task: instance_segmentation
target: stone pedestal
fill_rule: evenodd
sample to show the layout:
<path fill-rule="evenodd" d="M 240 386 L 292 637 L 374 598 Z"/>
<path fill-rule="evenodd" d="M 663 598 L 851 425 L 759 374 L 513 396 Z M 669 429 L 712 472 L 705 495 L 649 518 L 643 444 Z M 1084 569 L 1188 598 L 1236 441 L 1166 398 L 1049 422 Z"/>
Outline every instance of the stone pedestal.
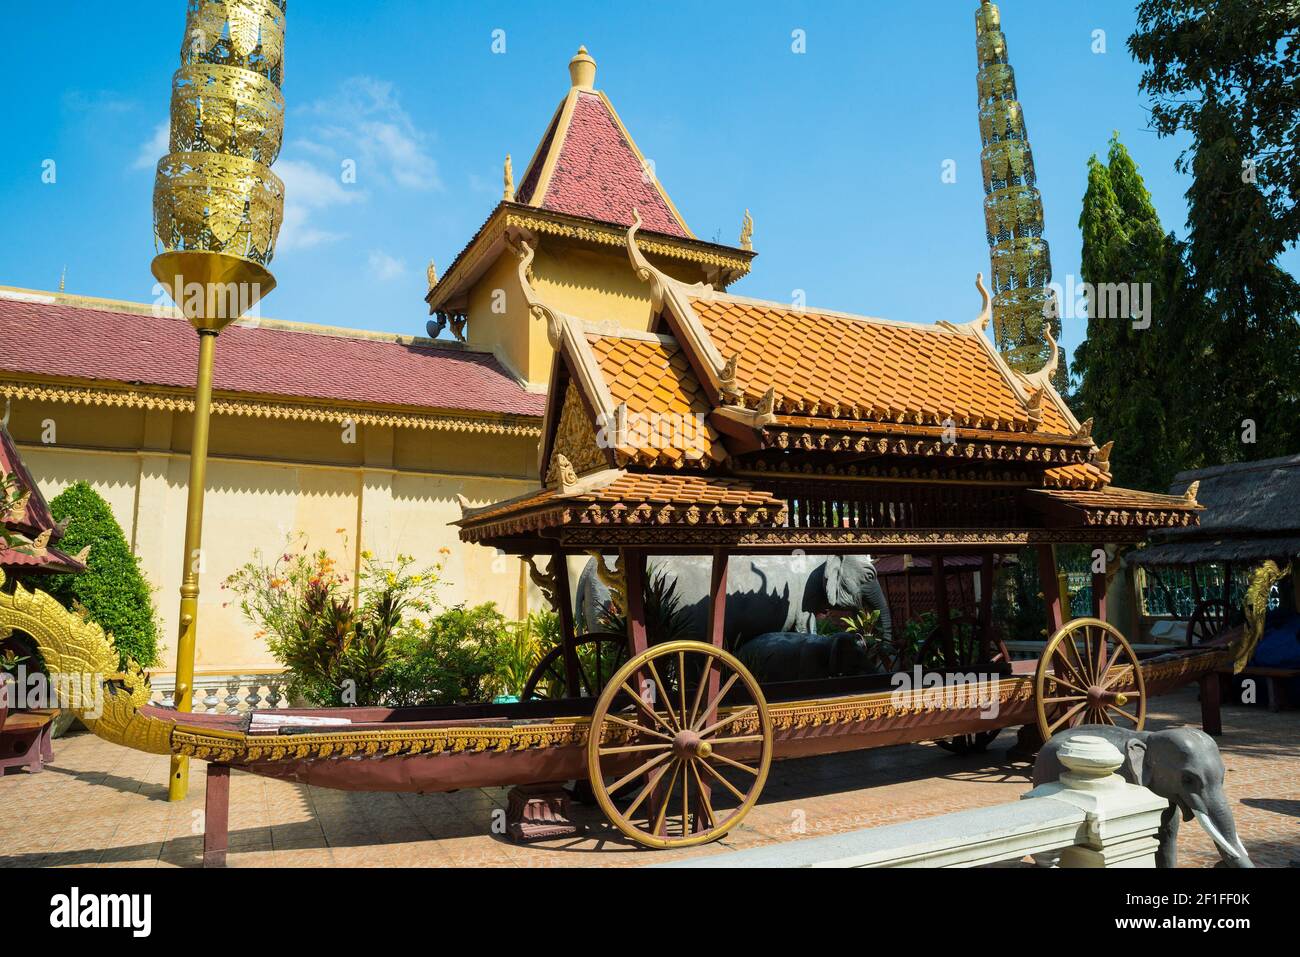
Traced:
<path fill-rule="evenodd" d="M 571 820 L 570 795 L 559 783 L 513 787 L 508 795 L 507 828 L 512 841 L 521 842 L 571 836 L 582 833 L 584 828 Z"/>
<path fill-rule="evenodd" d="M 1120 751 L 1103 738 L 1081 734 L 1070 739 L 1058 752 L 1059 761 L 1067 768 L 1058 781 L 1041 785 L 1023 795 L 1023 799 L 1048 797 L 1073 806 L 1085 812 L 1086 817 L 1074 844 L 1060 851 L 1059 867 L 1155 867 L 1158 842 L 1156 834 L 1168 802 L 1145 788 L 1128 783 L 1116 773 L 1123 761 Z"/>

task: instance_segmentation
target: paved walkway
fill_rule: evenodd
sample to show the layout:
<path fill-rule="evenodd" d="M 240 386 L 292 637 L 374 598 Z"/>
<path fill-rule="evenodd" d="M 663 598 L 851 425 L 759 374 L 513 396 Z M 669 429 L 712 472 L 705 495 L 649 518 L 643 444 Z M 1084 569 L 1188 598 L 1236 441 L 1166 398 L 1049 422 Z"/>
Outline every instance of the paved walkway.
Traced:
<path fill-rule="evenodd" d="M 762 799 L 743 824 L 715 845 L 679 851 L 651 852 L 629 844 L 590 807 L 577 810 L 590 829 L 584 837 L 518 847 L 491 833 L 494 812 L 505 807 L 506 789 L 479 789 L 444 795 L 346 793 L 280 782 L 237 772 L 232 776 L 230 866 L 630 866 L 913 819 L 1017 799 L 1028 787 L 1028 765 L 1007 763 L 1004 751 L 1014 738 L 1008 730 L 986 755 L 956 757 L 932 745 L 912 745 L 774 764 Z M 55 762 L 42 774 L 12 773 L 0 781 L 0 866 L 198 866 L 201 859 L 204 764 L 195 761 L 188 800 L 177 805 L 166 802 L 167 758 L 124 750 L 85 733 L 55 741 Z M 1242 838 L 1257 866 L 1300 866 L 1300 712 L 1272 714 L 1259 709 L 1225 708 L 1222 747 L 1228 769 L 1228 789 Z M 1154 700 L 1149 728 L 1197 722 L 1200 713 L 1193 690 Z M 1197 825 L 1182 828 L 1180 864 L 1206 867 L 1218 860 L 1213 845 Z"/>

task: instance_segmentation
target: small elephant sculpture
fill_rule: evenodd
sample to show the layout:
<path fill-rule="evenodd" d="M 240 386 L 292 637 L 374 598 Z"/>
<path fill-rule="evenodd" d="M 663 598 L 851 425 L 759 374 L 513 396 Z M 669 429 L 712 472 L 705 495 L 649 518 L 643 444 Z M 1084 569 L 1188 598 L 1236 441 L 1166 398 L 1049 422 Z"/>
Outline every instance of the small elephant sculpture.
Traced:
<path fill-rule="evenodd" d="M 860 636 L 845 632 L 828 635 L 798 632 L 773 632 L 757 636 L 744 643 L 735 654 L 760 683 L 825 678 L 863 674 L 869 671 L 870 657 Z"/>
<path fill-rule="evenodd" d="M 1142 785 L 1171 803 L 1162 816 L 1156 860 L 1158 867 L 1176 867 L 1177 838 L 1180 819 L 1190 821 L 1194 816 L 1213 840 L 1225 867 L 1250 868 L 1254 866 L 1237 834 L 1234 819 L 1223 788 L 1225 771 L 1219 748 L 1210 736 L 1195 728 L 1182 727 L 1156 731 L 1134 731 L 1108 725 L 1082 725 L 1056 734 L 1042 747 L 1033 769 L 1034 786 L 1058 780 L 1063 768 L 1057 755 L 1061 745 L 1075 736 L 1090 735 L 1103 738 L 1115 746 L 1125 758 L 1118 773 L 1129 782 Z"/>

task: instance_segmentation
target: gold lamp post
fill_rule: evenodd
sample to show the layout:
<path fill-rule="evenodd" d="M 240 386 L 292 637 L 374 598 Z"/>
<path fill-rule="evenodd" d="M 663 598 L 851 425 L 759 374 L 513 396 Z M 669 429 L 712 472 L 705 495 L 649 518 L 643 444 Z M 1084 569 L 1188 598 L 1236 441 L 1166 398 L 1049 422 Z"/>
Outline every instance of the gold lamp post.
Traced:
<path fill-rule="evenodd" d="M 152 271 L 199 334 L 199 355 L 189 479 L 174 700 L 178 711 L 191 711 L 197 629 L 202 523 L 214 357 L 217 335 L 273 289 L 276 283 L 268 268 L 283 215 L 284 184 L 269 169 L 281 150 L 285 106 L 281 92 L 286 0 L 189 0 L 180 69 L 174 74 L 171 107 L 170 151 L 158 164 L 154 195 L 154 227 L 161 253 L 152 262 Z M 188 790 L 188 758 L 172 757 L 169 800 L 183 800 Z"/>

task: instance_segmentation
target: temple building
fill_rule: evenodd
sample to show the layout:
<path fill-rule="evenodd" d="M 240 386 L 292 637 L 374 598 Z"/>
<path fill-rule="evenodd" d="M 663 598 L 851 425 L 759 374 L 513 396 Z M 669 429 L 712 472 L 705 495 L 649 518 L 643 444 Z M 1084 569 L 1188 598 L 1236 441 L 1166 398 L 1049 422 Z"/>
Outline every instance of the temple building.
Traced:
<path fill-rule="evenodd" d="M 440 277 L 430 268 L 430 339 L 263 319 L 241 321 L 223 332 L 215 372 L 201 612 L 204 625 L 195 665 L 199 673 L 257 672 L 275 664 L 220 582 L 259 550 L 273 558 L 291 535 L 304 534 L 313 547 L 327 547 L 345 567 L 358 567 L 364 550 L 383 560 L 407 552 L 422 562 L 444 561 L 446 603 L 494 601 L 510 617 L 543 606 L 520 561 L 458 539 L 461 497 L 473 506 L 509 498 L 537 486 L 541 423 L 554 352 L 544 322 L 534 320 L 519 282 L 519 244 L 535 249 L 528 278 L 549 303 L 645 334 L 652 295 L 629 267 L 624 237 L 635 207 L 646 222 L 640 245 L 656 268 L 683 281 L 724 288 L 747 272 L 754 256 L 745 227 L 740 248 L 699 241 L 653 173 L 607 96 L 595 88 L 596 63 L 583 49 L 569 64 L 570 84 L 516 187 L 509 162 L 502 199 Z M 10 430 L 47 497 L 82 479 L 107 499 L 153 586 L 166 640 L 175 635 L 195 373 L 193 330 L 179 314 L 152 306 L 0 286 L 0 396 L 11 404 Z"/>

